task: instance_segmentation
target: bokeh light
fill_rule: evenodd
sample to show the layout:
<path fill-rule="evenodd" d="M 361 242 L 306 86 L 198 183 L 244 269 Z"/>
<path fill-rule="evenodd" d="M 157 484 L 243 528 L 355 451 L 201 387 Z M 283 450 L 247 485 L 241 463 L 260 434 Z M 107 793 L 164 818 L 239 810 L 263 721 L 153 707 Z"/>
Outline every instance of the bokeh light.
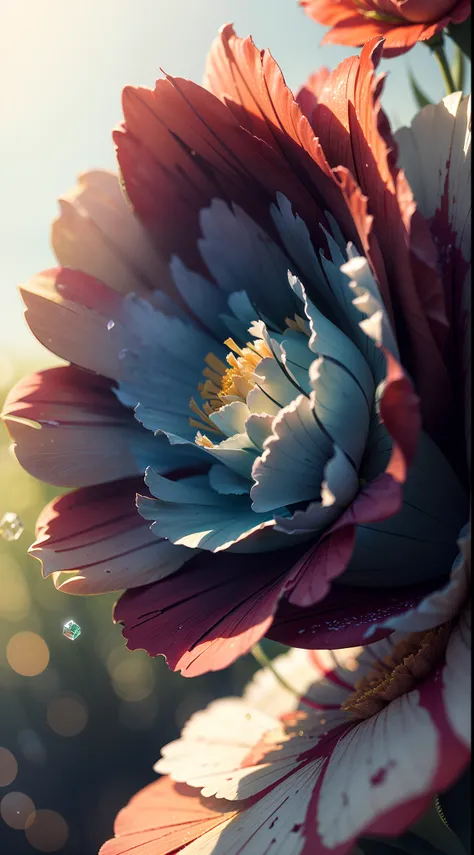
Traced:
<path fill-rule="evenodd" d="M 64 737 L 72 737 L 76 736 L 84 730 L 88 720 L 88 710 L 83 700 L 77 697 L 70 695 L 60 695 L 49 702 L 47 709 L 47 720 L 50 727 L 57 734 Z"/>
<path fill-rule="evenodd" d="M 11 751 L 4 747 L 0 747 L 0 787 L 7 787 L 11 785 L 17 776 L 18 770 L 18 764 L 15 757 Z"/>
<path fill-rule="evenodd" d="M 138 653 L 131 655 L 124 647 L 113 649 L 107 659 L 107 666 L 115 693 L 123 700 L 131 702 L 140 702 L 149 696 L 153 690 L 155 677 L 152 663 L 149 658 Z"/>
<path fill-rule="evenodd" d="M 23 676 L 31 677 L 40 674 L 47 666 L 49 662 L 49 650 L 48 646 L 42 637 L 36 633 L 28 631 L 22 631 L 12 636 L 7 646 L 7 659 L 10 666 L 15 672 Z"/>
<path fill-rule="evenodd" d="M 35 815 L 35 806 L 32 800 L 25 793 L 14 791 L 6 794 L 2 799 L 0 803 L 0 814 L 6 824 L 16 830 L 23 830 L 34 821 Z"/>
<path fill-rule="evenodd" d="M 25 834 L 28 841 L 32 847 L 41 852 L 56 852 L 63 848 L 68 838 L 69 833 L 68 826 L 65 820 L 58 812 L 46 809 L 42 809 L 37 811 L 33 822 L 26 827 Z"/>

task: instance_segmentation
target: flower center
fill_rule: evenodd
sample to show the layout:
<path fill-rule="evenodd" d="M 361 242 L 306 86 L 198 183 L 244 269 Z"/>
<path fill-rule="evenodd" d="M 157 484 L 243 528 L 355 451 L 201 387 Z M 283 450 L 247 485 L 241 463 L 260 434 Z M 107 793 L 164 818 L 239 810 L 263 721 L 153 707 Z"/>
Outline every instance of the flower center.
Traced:
<path fill-rule="evenodd" d="M 246 402 L 247 395 L 255 386 L 254 372 L 263 358 L 272 356 L 272 352 L 264 340 L 258 339 L 248 343 L 244 348 L 240 348 L 232 338 L 228 338 L 224 343 L 230 350 L 226 357 L 227 366 L 211 352 L 205 358 L 206 366 L 203 372 L 204 381 L 198 387 L 203 403 L 202 410 L 192 398 L 189 407 L 201 420 L 190 418 L 190 424 L 201 429 L 212 430 L 219 433 L 208 417 L 226 404 L 236 401 Z"/>
<path fill-rule="evenodd" d="M 370 672 L 355 684 L 355 690 L 342 705 L 342 709 L 349 712 L 357 719 L 366 719 L 377 713 L 398 697 L 408 692 L 431 672 L 440 660 L 445 650 L 449 636 L 449 624 L 444 624 L 434 629 L 411 634 L 397 644 L 383 662 L 378 662 Z"/>

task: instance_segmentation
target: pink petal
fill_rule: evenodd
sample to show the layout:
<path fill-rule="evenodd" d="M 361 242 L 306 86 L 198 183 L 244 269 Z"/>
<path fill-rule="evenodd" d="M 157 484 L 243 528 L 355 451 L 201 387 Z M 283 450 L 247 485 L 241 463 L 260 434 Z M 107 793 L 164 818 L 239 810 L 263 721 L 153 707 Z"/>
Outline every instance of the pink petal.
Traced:
<path fill-rule="evenodd" d="M 149 524 L 137 513 L 135 496 L 138 491 L 143 492 L 143 479 L 136 478 L 81 489 L 53 500 L 42 512 L 37 522 L 36 540 L 28 552 L 41 561 L 45 578 L 52 574 L 57 588 L 72 594 L 96 594 L 144 585 L 175 571 L 192 555 L 192 551 L 161 540 L 149 531 Z M 62 572 L 73 574 L 61 580 Z"/>
<path fill-rule="evenodd" d="M 112 391 L 111 384 L 103 378 L 70 366 L 54 368 L 35 374 L 15 386 L 9 394 L 4 406 L 4 416 L 7 428 L 15 444 L 15 453 L 22 466 L 36 478 L 60 486 L 85 486 L 122 479 L 144 471 L 146 458 L 153 462 L 156 439 L 138 425 L 132 414 L 119 403 Z"/>
<path fill-rule="evenodd" d="M 134 796 L 126 807 L 118 814 L 114 829 L 116 837 L 104 844 L 98 855 L 172 855 L 186 843 L 190 843 L 216 826 L 226 825 L 238 812 L 228 803 L 211 799 L 204 801 L 198 797 L 196 791 L 184 785 L 176 785 L 168 778 L 163 778 L 150 784 Z"/>
<path fill-rule="evenodd" d="M 156 253 L 145 231 L 134 215 L 120 187 L 118 176 L 106 170 L 94 170 L 81 174 L 74 189 L 60 198 L 60 213 L 52 226 L 52 245 L 60 265 L 78 270 L 104 282 L 122 294 L 133 293 L 146 295 L 158 288 L 166 290 L 170 285 L 168 268 Z"/>

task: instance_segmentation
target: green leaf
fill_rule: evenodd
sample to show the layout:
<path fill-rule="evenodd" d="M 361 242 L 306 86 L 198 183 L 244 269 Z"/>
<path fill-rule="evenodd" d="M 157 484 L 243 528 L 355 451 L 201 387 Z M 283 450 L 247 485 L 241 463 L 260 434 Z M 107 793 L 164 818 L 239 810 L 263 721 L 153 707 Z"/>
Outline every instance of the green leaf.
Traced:
<path fill-rule="evenodd" d="M 422 90 L 421 90 L 416 81 L 411 70 L 408 71 L 408 76 L 412 92 L 419 109 L 432 103 Z"/>
<path fill-rule="evenodd" d="M 456 46 L 454 59 L 452 67 L 452 75 L 457 91 L 463 91 L 465 79 L 465 56 L 459 46 Z"/>
<path fill-rule="evenodd" d="M 448 35 L 456 44 L 465 55 L 470 59 L 471 57 L 471 19 L 469 18 L 461 24 L 450 24 L 446 31 Z"/>

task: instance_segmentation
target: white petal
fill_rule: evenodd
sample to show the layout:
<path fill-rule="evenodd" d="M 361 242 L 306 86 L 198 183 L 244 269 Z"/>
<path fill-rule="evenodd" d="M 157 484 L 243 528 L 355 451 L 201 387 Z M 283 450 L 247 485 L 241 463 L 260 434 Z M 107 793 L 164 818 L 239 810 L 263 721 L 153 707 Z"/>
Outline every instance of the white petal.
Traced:
<path fill-rule="evenodd" d="M 326 847 L 331 848 L 355 837 L 382 813 L 425 793 L 433 777 L 438 762 L 438 733 L 427 710 L 419 705 L 419 692 L 414 691 L 393 702 L 380 713 L 353 727 L 342 736 L 331 756 L 324 778 L 317 810 L 318 831 Z"/>
<path fill-rule="evenodd" d="M 263 855 L 271 851 L 271 855 L 300 855 L 305 844 L 302 827 L 305 821 L 310 801 L 321 773 L 322 760 L 316 760 L 307 764 L 271 790 L 255 804 L 243 812 L 226 826 L 220 825 L 182 850 L 182 855 Z"/>

